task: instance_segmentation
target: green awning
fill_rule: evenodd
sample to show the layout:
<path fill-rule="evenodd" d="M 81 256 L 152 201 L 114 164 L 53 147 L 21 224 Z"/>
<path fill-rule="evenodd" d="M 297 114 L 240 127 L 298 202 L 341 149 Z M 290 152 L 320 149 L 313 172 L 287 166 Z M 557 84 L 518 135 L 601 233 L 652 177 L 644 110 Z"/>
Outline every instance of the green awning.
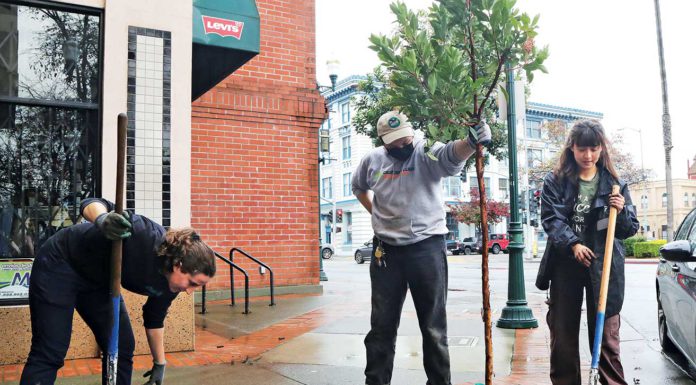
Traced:
<path fill-rule="evenodd" d="M 192 100 L 196 99 L 220 82 L 260 52 L 260 20 L 255 0 L 193 0 L 193 41 L 192 64 Z"/>

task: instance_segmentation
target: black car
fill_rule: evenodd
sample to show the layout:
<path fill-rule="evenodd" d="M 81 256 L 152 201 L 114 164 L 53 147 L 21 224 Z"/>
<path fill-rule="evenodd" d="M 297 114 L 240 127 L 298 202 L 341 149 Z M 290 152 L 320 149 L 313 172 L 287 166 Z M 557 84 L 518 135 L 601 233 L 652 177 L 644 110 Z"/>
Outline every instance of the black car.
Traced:
<path fill-rule="evenodd" d="M 447 251 L 448 251 L 455 255 L 460 253 L 459 252 L 459 247 L 460 243 L 458 240 L 454 239 L 450 239 L 446 240 L 446 245 Z"/>
<path fill-rule="evenodd" d="M 656 287 L 657 293 L 659 340 L 664 352 L 672 352 L 679 351 L 684 355 L 692 367 L 696 367 L 696 257 L 694 253 L 696 246 L 696 209 L 690 212 L 684 220 L 677 231 L 674 241 L 666 244 L 660 249 L 660 259 L 657 270 Z"/>
<path fill-rule="evenodd" d="M 370 262 L 372 258 L 373 244 L 372 239 L 371 241 L 366 242 L 360 247 L 355 251 L 354 256 L 356 263 L 361 264 L 366 262 Z"/>

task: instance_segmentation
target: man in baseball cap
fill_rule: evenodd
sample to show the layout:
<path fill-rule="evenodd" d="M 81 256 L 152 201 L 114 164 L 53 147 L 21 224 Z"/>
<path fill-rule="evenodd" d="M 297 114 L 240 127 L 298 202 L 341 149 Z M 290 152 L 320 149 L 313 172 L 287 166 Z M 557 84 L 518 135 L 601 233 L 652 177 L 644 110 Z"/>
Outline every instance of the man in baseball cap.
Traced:
<path fill-rule="evenodd" d="M 465 140 L 456 140 L 446 144 L 436 142 L 426 151 L 426 140 L 415 138 L 413 127 L 405 114 L 391 110 L 380 117 L 377 124 L 377 133 L 385 145 L 374 149 L 363 158 L 353 175 L 352 186 L 354 194 L 371 215 L 374 233 L 373 254 L 370 270 L 372 293 L 371 329 L 365 339 L 367 355 L 366 385 L 382 385 L 391 383 L 397 331 L 402 307 L 408 288 L 414 301 L 423 339 L 423 358 L 429 385 L 451 385 L 446 319 L 447 269 L 445 236 L 448 232 L 441 187 L 441 178 L 459 174 L 468 158 L 474 153 L 477 145 L 490 143 L 491 131 L 484 121 L 479 123 Z M 367 193 L 372 190 L 373 196 Z"/>
<path fill-rule="evenodd" d="M 405 115 L 397 111 L 391 111 L 382 115 L 379 119 L 377 125 L 378 134 L 384 143 L 388 144 L 400 138 L 410 136 L 414 136 L 414 132 L 411 124 Z"/>

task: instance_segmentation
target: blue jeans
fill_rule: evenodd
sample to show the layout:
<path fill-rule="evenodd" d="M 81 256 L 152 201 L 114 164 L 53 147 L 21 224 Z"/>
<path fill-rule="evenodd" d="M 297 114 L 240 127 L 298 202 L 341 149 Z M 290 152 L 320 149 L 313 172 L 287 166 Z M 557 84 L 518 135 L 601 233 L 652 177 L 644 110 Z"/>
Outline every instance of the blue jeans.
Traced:
<path fill-rule="evenodd" d="M 106 285 L 97 285 L 79 276 L 63 257 L 40 255 L 33 262 L 29 293 L 32 335 L 31 349 L 20 380 L 20 385 L 47 385 L 54 384 L 57 372 L 64 364 L 64 360 L 70 343 L 73 315 L 75 309 L 91 329 L 102 352 L 107 351 L 112 321 L 110 297 Z M 132 360 L 135 343 L 128 315 L 121 297 L 119 333 L 119 346 L 117 374 L 117 385 L 127 385 L 131 384 Z M 106 385 L 106 354 L 102 356 L 102 383 Z"/>
<path fill-rule="evenodd" d="M 372 296 L 371 329 L 364 340 L 367 354 L 366 385 L 382 385 L 391 383 L 397 334 L 401 313 L 407 290 L 410 289 L 416 311 L 423 340 L 423 362 L 429 385 L 451 385 L 450 364 L 447 337 L 446 302 L 447 296 L 447 273 L 446 247 L 444 236 L 437 235 L 411 245 L 403 246 L 393 246 L 382 243 L 385 253 L 386 266 L 379 266 L 374 254 L 375 249 L 379 243 L 379 239 L 374 238 L 373 255 L 370 267 Z"/>

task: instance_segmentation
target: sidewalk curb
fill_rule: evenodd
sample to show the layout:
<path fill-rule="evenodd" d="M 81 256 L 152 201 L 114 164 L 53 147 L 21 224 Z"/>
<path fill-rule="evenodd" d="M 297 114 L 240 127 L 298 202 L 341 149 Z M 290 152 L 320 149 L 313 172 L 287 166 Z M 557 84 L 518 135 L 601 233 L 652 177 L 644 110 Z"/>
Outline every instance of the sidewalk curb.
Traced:
<path fill-rule="evenodd" d="M 642 258 L 626 258 L 625 261 L 626 264 L 638 264 L 655 265 L 659 263 L 659 259 L 655 258 L 648 258 L 650 259 Z"/>

